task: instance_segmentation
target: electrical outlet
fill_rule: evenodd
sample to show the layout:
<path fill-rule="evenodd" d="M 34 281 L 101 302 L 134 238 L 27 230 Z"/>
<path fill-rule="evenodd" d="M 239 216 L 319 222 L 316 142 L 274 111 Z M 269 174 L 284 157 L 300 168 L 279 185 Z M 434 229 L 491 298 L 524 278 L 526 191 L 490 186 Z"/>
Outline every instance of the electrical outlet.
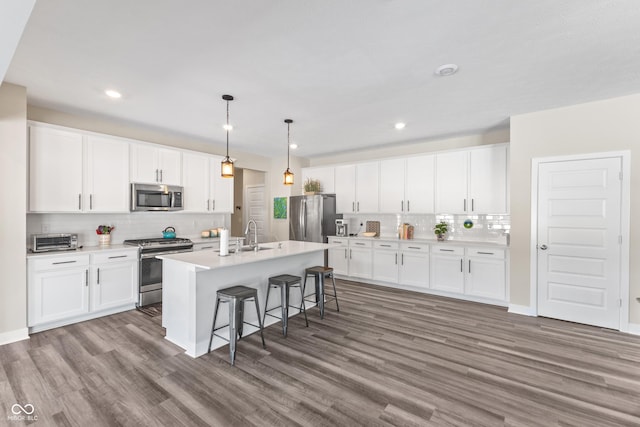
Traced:
<path fill-rule="evenodd" d="M 45 233 L 49 233 L 50 231 L 50 225 L 45 223 L 43 223 L 42 226 L 42 232 Z"/>

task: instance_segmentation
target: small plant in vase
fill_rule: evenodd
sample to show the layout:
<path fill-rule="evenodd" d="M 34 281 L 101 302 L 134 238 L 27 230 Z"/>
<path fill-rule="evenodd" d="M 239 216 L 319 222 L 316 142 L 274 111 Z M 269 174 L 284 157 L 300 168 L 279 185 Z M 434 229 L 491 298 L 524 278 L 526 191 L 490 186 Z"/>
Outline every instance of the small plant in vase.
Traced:
<path fill-rule="evenodd" d="M 441 222 L 435 225 L 433 231 L 434 229 L 434 232 L 437 236 L 437 240 L 440 241 L 444 241 L 445 239 L 445 234 L 447 233 L 448 229 L 448 225 L 446 222 L 442 221 Z"/>
<path fill-rule="evenodd" d="M 110 245 L 110 236 L 111 232 L 115 229 L 115 226 L 99 225 L 96 230 L 96 232 L 98 235 L 99 240 L 99 244 L 102 246 Z"/>
<path fill-rule="evenodd" d="M 321 185 L 319 180 L 311 179 L 313 178 L 309 178 L 305 181 L 304 186 L 304 190 L 305 194 L 310 195 L 316 194 L 321 192 Z"/>

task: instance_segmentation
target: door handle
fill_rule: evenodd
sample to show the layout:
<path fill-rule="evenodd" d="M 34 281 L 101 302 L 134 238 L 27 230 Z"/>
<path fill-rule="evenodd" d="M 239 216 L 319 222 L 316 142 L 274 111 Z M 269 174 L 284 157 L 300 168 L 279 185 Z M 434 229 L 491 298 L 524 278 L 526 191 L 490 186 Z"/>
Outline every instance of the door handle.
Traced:
<path fill-rule="evenodd" d="M 544 244 L 540 246 L 540 249 L 543 250 L 547 250 L 548 246 L 547 248 L 547 245 Z"/>

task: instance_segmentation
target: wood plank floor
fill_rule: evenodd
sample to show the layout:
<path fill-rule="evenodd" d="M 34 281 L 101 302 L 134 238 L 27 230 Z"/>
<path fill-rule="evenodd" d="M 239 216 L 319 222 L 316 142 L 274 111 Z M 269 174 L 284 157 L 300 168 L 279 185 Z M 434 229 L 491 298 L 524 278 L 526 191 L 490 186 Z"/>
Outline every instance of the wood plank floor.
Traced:
<path fill-rule="evenodd" d="M 0 425 L 74 426 L 155 425 L 182 426 L 279 425 L 330 426 L 640 426 L 640 337 L 567 322 L 509 314 L 502 308 L 339 280 L 340 313 L 330 303 L 324 321 L 320 321 L 317 309 L 309 310 L 310 328 L 298 315 L 291 320 L 288 339 L 282 337 L 279 323 L 266 329 L 267 350 L 263 350 L 256 334 L 239 341 L 236 368 L 228 364 L 228 346 L 195 360 L 183 354 L 181 350 L 165 340 L 159 317 L 150 317 L 136 310 L 31 335 L 32 339 L 0 347 Z M 13 403 L 34 405 L 37 421 L 15 421 L 9 418 Z"/>

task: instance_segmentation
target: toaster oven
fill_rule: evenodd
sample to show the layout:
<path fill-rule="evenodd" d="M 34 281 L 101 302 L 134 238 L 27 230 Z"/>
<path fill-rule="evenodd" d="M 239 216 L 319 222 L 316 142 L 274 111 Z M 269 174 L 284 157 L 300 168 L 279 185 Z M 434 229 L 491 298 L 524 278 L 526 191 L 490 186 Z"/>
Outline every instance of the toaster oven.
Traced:
<path fill-rule="evenodd" d="M 57 251 L 76 250 L 78 247 L 78 239 L 76 234 L 58 233 L 60 234 L 37 234 L 32 236 L 32 252 L 38 252 Z"/>

